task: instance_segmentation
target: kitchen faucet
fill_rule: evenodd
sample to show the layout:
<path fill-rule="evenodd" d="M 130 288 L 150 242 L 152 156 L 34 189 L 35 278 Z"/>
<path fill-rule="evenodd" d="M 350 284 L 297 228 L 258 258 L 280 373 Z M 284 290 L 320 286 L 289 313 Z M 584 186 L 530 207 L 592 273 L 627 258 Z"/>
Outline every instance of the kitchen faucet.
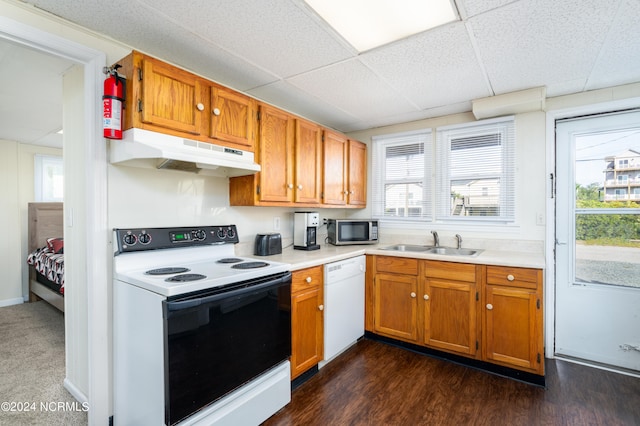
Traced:
<path fill-rule="evenodd" d="M 439 237 L 437 231 L 432 231 L 434 230 L 430 231 L 433 236 L 434 240 L 434 245 L 435 247 L 439 247 Z"/>
<path fill-rule="evenodd" d="M 455 236 L 457 239 L 457 248 L 460 249 L 461 247 L 462 242 L 462 238 L 460 234 L 456 234 Z"/>

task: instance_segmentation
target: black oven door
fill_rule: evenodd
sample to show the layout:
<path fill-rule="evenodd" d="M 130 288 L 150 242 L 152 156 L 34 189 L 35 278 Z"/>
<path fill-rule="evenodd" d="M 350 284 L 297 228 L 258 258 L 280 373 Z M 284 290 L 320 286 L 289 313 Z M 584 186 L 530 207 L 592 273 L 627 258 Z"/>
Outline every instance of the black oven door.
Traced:
<path fill-rule="evenodd" d="M 163 302 L 165 338 L 165 419 L 167 424 L 172 425 L 201 409 L 290 357 L 291 353 L 291 273 L 287 272 L 254 280 L 234 284 L 194 294 L 172 297 Z"/>

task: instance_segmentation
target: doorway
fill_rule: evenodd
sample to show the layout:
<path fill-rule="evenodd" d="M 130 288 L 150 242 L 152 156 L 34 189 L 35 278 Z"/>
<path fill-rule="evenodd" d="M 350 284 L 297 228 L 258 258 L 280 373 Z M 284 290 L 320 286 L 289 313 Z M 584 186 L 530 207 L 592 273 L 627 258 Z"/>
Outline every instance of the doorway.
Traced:
<path fill-rule="evenodd" d="M 619 112 L 556 120 L 556 162 L 555 297 L 556 301 L 555 324 L 555 355 L 640 374 L 640 109 Z"/>

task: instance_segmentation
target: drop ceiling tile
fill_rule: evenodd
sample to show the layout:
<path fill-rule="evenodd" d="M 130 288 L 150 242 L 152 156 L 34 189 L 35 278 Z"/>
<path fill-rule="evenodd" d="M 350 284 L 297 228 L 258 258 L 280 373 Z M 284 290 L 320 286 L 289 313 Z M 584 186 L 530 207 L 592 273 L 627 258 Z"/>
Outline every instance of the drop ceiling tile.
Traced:
<path fill-rule="evenodd" d="M 269 83 L 277 79 L 274 75 L 247 62 L 233 53 L 220 48 L 211 42 L 187 30 L 184 24 L 171 19 L 151 5 L 135 0 L 111 0 L 107 2 L 95 0 L 85 0 L 79 5 L 77 1 L 60 0 L 27 0 L 33 4 L 80 25 L 106 35 L 134 48 L 192 71 L 241 91 L 247 88 Z"/>
<path fill-rule="evenodd" d="M 344 111 L 353 116 L 364 120 L 384 117 L 390 115 L 414 111 L 419 109 L 400 94 L 395 91 L 384 81 L 358 60 L 350 60 L 336 64 L 291 78 L 287 81 L 302 90 Z"/>
<path fill-rule="evenodd" d="M 514 2 L 519 0 L 457 0 L 456 2 L 458 5 L 460 11 L 464 18 L 472 17 L 490 10 L 495 9 Z"/>
<path fill-rule="evenodd" d="M 549 86 L 588 77 L 615 13 L 615 8 L 610 8 L 610 3 L 597 0 L 568 0 L 559 2 L 555 0 L 533 0 L 514 3 L 469 19 L 470 26 L 492 87 L 497 94 L 545 85 Z"/>
<path fill-rule="evenodd" d="M 466 29 L 464 23 L 455 23 L 436 28 L 407 39 L 402 42 L 389 45 L 362 55 L 360 59 L 391 85 L 422 109 L 431 108 L 491 95 L 486 79 L 477 59 Z"/>
<path fill-rule="evenodd" d="M 279 81 L 274 83 L 249 90 L 247 93 L 252 96 L 289 111 L 322 125 L 341 131 L 348 125 L 358 120 L 357 118 L 317 98 L 309 98 L 309 94 L 286 82 Z"/>
<path fill-rule="evenodd" d="M 604 87 L 624 84 L 639 81 L 638 74 L 640 67 L 640 26 L 639 22 L 640 12 L 640 3 L 636 0 L 623 0 L 621 4 L 609 33 L 605 41 L 600 54 L 587 83 L 587 90 Z"/>
<path fill-rule="evenodd" d="M 177 2 L 173 0 L 141 0 L 147 3 L 160 13 L 183 24 L 187 29 L 225 49 L 270 72 L 282 77 L 292 76 L 318 67 L 354 56 L 355 51 L 344 44 L 326 30 L 326 25 L 292 1 L 269 2 L 250 0 L 235 0 L 231 2 L 223 0 L 195 0 L 188 2 Z"/>

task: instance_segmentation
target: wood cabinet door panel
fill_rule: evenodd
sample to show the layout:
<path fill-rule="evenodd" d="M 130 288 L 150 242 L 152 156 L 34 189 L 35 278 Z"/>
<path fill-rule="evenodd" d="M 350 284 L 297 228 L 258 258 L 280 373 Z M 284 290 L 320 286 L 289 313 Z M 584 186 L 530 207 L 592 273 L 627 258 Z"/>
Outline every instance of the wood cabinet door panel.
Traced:
<path fill-rule="evenodd" d="M 262 105 L 260 116 L 259 148 L 262 171 L 260 173 L 260 201 L 293 202 L 293 172 L 292 168 L 293 160 L 292 140 L 293 136 L 293 121 L 290 115 L 280 110 Z"/>
<path fill-rule="evenodd" d="M 296 271 L 292 272 L 292 285 L 291 292 L 294 293 L 307 290 L 313 288 L 321 287 L 323 284 L 323 266 L 319 266 Z"/>
<path fill-rule="evenodd" d="M 399 338 L 407 341 L 416 342 L 418 337 L 417 332 L 417 277 L 410 276 L 383 274 L 377 274 L 374 281 L 374 330 L 380 333 Z"/>
<path fill-rule="evenodd" d="M 424 294 L 419 296 L 424 304 L 424 343 L 430 346 L 475 356 L 477 339 L 477 312 L 476 287 L 475 283 L 446 281 L 438 279 L 427 279 L 425 283 Z"/>
<path fill-rule="evenodd" d="M 158 61 L 145 58 L 142 62 L 142 105 L 141 120 L 146 123 L 196 135 L 200 134 L 202 116 L 203 112 L 198 109 L 197 104 L 202 103 L 201 94 L 202 81 L 197 76 Z"/>
<path fill-rule="evenodd" d="M 538 314 L 538 297 L 535 291 L 520 288 L 486 285 L 486 292 L 485 321 L 486 325 L 485 336 L 486 342 L 485 347 L 487 359 L 530 369 L 538 369 L 539 365 L 537 361 L 538 353 L 538 342 L 542 338 L 537 326 Z"/>
<path fill-rule="evenodd" d="M 317 125 L 304 120 L 296 119 L 295 153 L 295 202 L 300 203 L 321 203 L 322 152 L 322 129 Z"/>
<path fill-rule="evenodd" d="M 254 101 L 248 97 L 235 92 L 211 86 L 211 113 L 210 136 L 217 139 L 244 146 L 253 151 L 254 143 L 254 127 L 255 111 Z"/>
<path fill-rule="evenodd" d="M 424 275 L 431 278 L 439 278 L 457 281 L 476 282 L 476 265 L 472 264 L 425 260 L 423 261 L 424 269 Z"/>
<path fill-rule="evenodd" d="M 334 132 L 324 131 L 323 161 L 324 165 L 323 176 L 323 200 L 324 204 L 341 205 L 346 204 L 347 200 L 346 182 L 347 160 L 347 138 Z"/>
<path fill-rule="evenodd" d="M 348 180 L 347 185 L 348 197 L 347 201 L 349 205 L 366 205 L 366 184 L 367 174 L 366 170 L 367 162 L 367 149 L 364 143 L 352 140 L 348 141 Z"/>
<path fill-rule="evenodd" d="M 322 287 L 300 292 L 292 295 L 292 345 L 291 368 L 291 378 L 294 378 L 315 365 L 322 360 L 323 352 L 323 315 L 322 311 L 319 307 L 323 304 L 322 291 Z"/>
<path fill-rule="evenodd" d="M 407 275 L 418 275 L 418 260 L 413 258 L 386 256 L 375 256 L 376 267 L 376 271 L 402 274 Z"/>

